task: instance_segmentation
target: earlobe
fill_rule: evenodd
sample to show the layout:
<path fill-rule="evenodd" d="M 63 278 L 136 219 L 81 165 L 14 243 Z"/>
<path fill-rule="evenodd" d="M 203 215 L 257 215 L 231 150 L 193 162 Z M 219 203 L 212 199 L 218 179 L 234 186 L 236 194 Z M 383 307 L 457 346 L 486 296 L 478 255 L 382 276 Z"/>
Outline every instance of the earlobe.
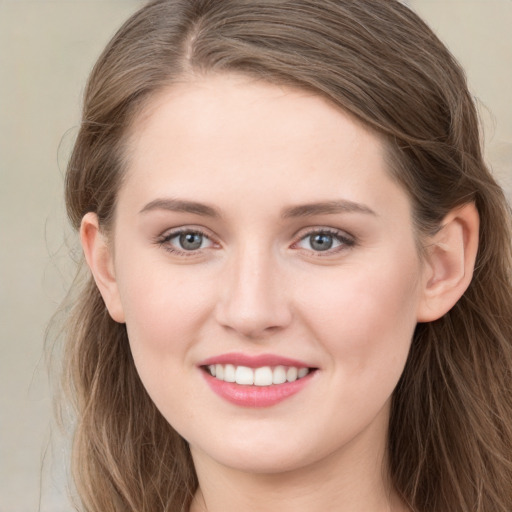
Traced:
<path fill-rule="evenodd" d="M 80 238 L 85 257 L 94 279 L 112 319 L 120 323 L 125 322 L 124 313 L 120 299 L 119 292 L 114 272 L 113 258 L 111 250 L 104 235 L 100 229 L 98 219 L 95 213 L 90 212 L 83 217 L 80 230 Z"/>
<path fill-rule="evenodd" d="M 478 248 L 479 222 L 479 215 L 474 203 L 469 203 L 450 212 L 444 219 L 440 230 L 429 240 L 425 265 L 425 273 L 423 277 L 423 288 L 417 316 L 418 322 L 426 322 L 433 321 L 441 317 L 451 309 L 464 293 L 468 287 L 472 279 Z"/>

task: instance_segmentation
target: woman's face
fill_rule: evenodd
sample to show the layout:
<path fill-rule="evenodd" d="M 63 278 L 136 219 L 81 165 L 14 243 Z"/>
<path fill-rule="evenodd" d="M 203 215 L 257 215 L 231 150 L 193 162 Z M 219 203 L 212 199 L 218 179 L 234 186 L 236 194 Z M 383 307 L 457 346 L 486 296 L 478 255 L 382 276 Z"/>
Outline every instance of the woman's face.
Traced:
<path fill-rule="evenodd" d="M 177 85 L 158 96 L 138 120 L 131 134 L 126 179 L 119 194 L 113 236 L 113 271 L 119 296 L 117 320 L 126 322 L 133 357 L 144 386 L 164 417 L 190 444 L 196 464 L 219 465 L 256 472 L 288 471 L 350 454 L 359 462 L 369 453 L 384 453 L 390 398 L 404 367 L 422 298 L 423 268 L 418 255 L 408 196 L 389 176 L 380 139 L 317 95 L 232 76 L 217 76 Z"/>

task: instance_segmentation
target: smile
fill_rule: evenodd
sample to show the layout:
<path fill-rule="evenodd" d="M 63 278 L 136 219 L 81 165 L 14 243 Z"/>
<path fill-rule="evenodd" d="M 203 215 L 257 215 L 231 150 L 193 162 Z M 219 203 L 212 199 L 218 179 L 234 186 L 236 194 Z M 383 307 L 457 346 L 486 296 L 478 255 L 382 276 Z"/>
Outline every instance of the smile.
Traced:
<path fill-rule="evenodd" d="M 206 367 L 210 375 L 221 381 L 248 386 L 264 386 L 279 385 L 288 382 L 293 382 L 304 377 L 309 374 L 310 368 L 278 365 L 274 367 L 268 366 L 264 366 L 256 368 L 252 368 L 245 366 L 236 366 L 232 364 L 215 364 Z"/>
<path fill-rule="evenodd" d="M 292 359 L 268 354 L 253 356 L 232 353 L 213 357 L 200 363 L 199 367 L 206 382 L 212 391 L 223 399 L 237 406 L 256 408 L 273 406 L 297 394 L 314 380 L 319 368 L 310 367 L 307 363 Z"/>

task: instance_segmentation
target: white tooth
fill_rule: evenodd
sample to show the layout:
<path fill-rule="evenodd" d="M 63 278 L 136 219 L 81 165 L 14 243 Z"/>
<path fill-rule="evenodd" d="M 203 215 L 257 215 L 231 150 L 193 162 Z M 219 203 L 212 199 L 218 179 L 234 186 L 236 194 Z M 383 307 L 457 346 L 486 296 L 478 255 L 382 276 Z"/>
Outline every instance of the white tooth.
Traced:
<path fill-rule="evenodd" d="M 219 364 L 216 364 L 215 367 L 215 374 L 216 378 L 220 380 L 224 380 L 224 369 L 223 365 Z"/>
<path fill-rule="evenodd" d="M 216 375 L 216 366 L 214 365 L 209 365 L 208 368 L 210 372 L 211 375 L 214 376 Z"/>
<path fill-rule="evenodd" d="M 281 384 L 285 382 L 286 382 L 286 368 L 283 366 L 276 366 L 273 371 L 273 384 Z"/>
<path fill-rule="evenodd" d="M 273 382 L 273 376 L 272 369 L 267 366 L 258 368 L 254 371 L 254 384 L 257 386 L 270 386 Z"/>
<path fill-rule="evenodd" d="M 254 371 L 250 368 L 242 366 L 237 366 L 235 374 L 235 380 L 237 384 L 246 385 L 254 385 Z"/>
<path fill-rule="evenodd" d="M 296 367 L 290 367 L 287 369 L 286 376 L 286 380 L 289 382 L 293 382 L 296 380 L 297 380 L 298 371 Z"/>
<path fill-rule="evenodd" d="M 309 373 L 309 369 L 307 368 L 302 368 L 298 370 L 298 378 L 300 378 L 304 377 Z"/>
<path fill-rule="evenodd" d="M 231 364 L 227 364 L 224 368 L 224 381 L 229 382 L 235 382 L 235 366 Z"/>

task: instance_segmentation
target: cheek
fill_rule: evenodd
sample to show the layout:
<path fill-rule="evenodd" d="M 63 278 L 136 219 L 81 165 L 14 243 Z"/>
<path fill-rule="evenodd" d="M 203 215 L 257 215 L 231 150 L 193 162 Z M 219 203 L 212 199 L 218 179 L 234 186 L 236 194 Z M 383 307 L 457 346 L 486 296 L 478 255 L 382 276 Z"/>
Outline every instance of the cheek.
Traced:
<path fill-rule="evenodd" d="M 323 296 L 323 302 L 310 303 L 302 309 L 308 315 L 306 321 L 310 330 L 327 355 L 327 387 L 332 396 L 330 413 L 333 425 L 342 424 L 347 425 L 347 432 L 354 434 L 364 425 L 371 423 L 389 402 L 402 373 L 407 359 L 416 323 L 417 277 L 416 267 L 392 266 L 384 265 L 374 265 L 373 270 L 359 273 L 355 270 L 340 273 L 339 277 L 324 281 L 323 290 L 318 289 L 318 284 L 310 283 L 308 296 L 313 297 Z M 387 420 L 383 420 L 384 427 Z"/>
<path fill-rule="evenodd" d="M 160 261 L 140 261 L 135 265 L 131 265 L 127 259 L 120 260 L 117 274 L 131 350 L 139 373 L 144 381 L 157 381 L 159 376 L 169 380 L 169 374 L 177 374 L 183 366 L 189 362 L 190 350 L 200 335 L 201 330 L 207 319 L 213 302 L 211 298 L 212 288 L 205 286 L 205 281 L 200 272 L 191 272 L 185 267 L 175 268 Z M 142 268 L 150 269 L 143 272 L 136 272 Z"/>
<path fill-rule="evenodd" d="M 329 279 L 315 280 L 308 280 L 302 302 L 308 325 L 316 332 L 316 336 L 326 347 L 332 358 L 334 364 L 341 365 L 346 373 L 360 376 L 366 371 L 374 375 L 401 372 L 405 363 L 416 323 L 419 265 L 414 252 L 409 259 L 381 258 L 370 265 L 340 267 Z"/>
<path fill-rule="evenodd" d="M 198 287 L 188 278 L 177 272 L 171 273 L 169 267 L 164 271 L 154 265 L 154 276 L 147 273 L 143 276 L 128 275 L 123 281 L 121 293 L 125 310 L 126 324 L 131 351 L 137 371 L 146 390 L 157 407 L 169 421 L 178 419 L 178 423 L 200 421 L 194 409 L 186 406 L 195 399 L 191 387 L 185 384 L 193 364 L 191 357 L 194 346 L 201 335 L 201 330 L 207 316 L 208 293 L 203 289 L 203 293 L 198 292 Z"/>

